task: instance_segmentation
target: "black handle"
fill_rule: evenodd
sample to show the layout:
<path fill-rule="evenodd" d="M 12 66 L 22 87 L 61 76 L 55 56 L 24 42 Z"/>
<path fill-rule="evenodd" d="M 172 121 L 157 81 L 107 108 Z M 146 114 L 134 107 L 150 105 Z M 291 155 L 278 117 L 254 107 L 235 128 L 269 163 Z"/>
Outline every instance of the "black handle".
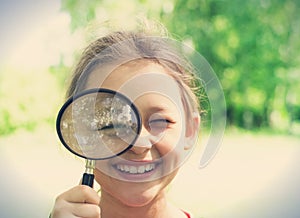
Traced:
<path fill-rule="evenodd" d="M 82 185 L 86 185 L 92 188 L 93 188 L 94 176 L 94 174 L 92 174 L 84 173 L 83 176 L 82 181 Z"/>

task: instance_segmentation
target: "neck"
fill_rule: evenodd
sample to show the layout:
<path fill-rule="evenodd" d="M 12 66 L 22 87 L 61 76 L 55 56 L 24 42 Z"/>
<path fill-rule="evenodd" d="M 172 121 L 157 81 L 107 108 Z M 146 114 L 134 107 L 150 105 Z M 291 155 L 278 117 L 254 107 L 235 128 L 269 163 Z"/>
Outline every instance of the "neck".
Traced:
<path fill-rule="evenodd" d="M 134 206 L 126 205 L 126 202 L 123 202 L 115 198 L 108 193 L 102 190 L 101 195 L 101 201 L 100 205 L 101 209 L 101 217 L 104 218 L 139 218 L 143 217 L 144 218 L 167 217 L 172 217 L 170 211 L 171 211 L 170 206 L 167 202 L 166 197 L 164 192 L 161 193 L 145 205 Z"/>

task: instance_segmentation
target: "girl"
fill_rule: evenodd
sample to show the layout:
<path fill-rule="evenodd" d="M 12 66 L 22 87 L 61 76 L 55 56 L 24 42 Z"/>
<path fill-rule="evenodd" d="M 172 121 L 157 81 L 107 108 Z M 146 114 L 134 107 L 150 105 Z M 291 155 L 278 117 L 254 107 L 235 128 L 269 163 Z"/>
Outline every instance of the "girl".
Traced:
<path fill-rule="evenodd" d="M 181 218 L 192 217 L 189 213 L 170 204 L 166 198 L 166 188 L 178 172 L 179 168 L 191 151 L 193 146 L 196 142 L 200 120 L 198 110 L 198 101 L 194 92 L 196 87 L 195 78 L 190 65 L 180 56 L 179 47 L 176 42 L 166 38 L 152 36 L 145 32 L 115 32 L 99 39 L 90 44 L 84 52 L 75 70 L 66 97 L 71 97 L 85 90 L 96 88 L 105 88 L 120 92 L 132 100 L 140 112 L 142 123 L 142 130 L 137 140 L 131 149 L 117 157 L 111 159 L 96 161 L 95 180 L 101 185 L 101 196 L 93 189 L 87 186 L 79 185 L 63 193 L 57 197 L 51 216 L 53 218 L 69 218 L 74 217 L 97 218 L 154 218 L 158 217 L 169 218 Z"/>

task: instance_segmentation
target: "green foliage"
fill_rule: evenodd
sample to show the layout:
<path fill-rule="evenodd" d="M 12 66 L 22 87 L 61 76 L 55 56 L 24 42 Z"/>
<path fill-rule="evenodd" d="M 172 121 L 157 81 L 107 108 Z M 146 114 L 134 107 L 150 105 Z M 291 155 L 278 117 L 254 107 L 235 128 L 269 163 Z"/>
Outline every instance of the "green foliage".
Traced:
<path fill-rule="evenodd" d="M 209 0 L 176 0 L 173 14 L 161 15 L 170 31 L 174 32 L 184 39 L 191 39 L 196 49 L 206 57 L 213 67 L 223 86 L 228 108 L 228 117 L 229 123 L 247 128 L 254 128 L 272 125 L 271 115 L 277 110 L 284 111 L 288 109 L 286 104 L 281 104 L 281 107 L 276 106 L 275 102 L 286 99 L 289 90 L 300 85 L 299 74 L 297 69 L 298 78 L 291 79 L 295 67 L 299 69 L 299 64 L 294 60 L 299 60 L 299 40 L 295 37 L 299 33 L 300 17 L 297 11 L 299 3 L 293 0 L 279 1 L 265 1 L 257 0 L 243 1 L 239 0 L 231 1 Z M 293 101 L 291 108 L 300 103 L 300 101 Z M 286 55 L 288 50 L 293 56 Z M 289 117 L 295 116 L 291 113 Z M 296 98 L 299 100 L 299 93 Z"/>
<path fill-rule="evenodd" d="M 0 118 L 0 135 L 6 135 L 11 133 L 15 131 L 17 127 L 12 123 L 9 112 L 6 110 L 1 110 L 0 113 L 1 117 Z"/>
<path fill-rule="evenodd" d="M 247 1 L 237 0 L 232 1 L 222 0 L 183 0 L 155 1 L 137 0 L 128 2 L 128 10 L 122 10 L 125 6 L 123 1 L 99 1 L 95 0 L 87 1 L 62 0 L 62 10 L 67 11 L 71 17 L 71 30 L 84 27 L 88 21 L 101 17 L 98 13 L 102 11 L 107 15 L 106 19 L 114 19 L 117 14 L 126 22 L 126 16 L 136 16 L 141 9 L 153 20 L 159 20 L 166 26 L 171 33 L 191 45 L 205 57 L 212 66 L 220 80 L 223 87 L 227 103 L 228 122 L 233 125 L 249 129 L 265 127 L 284 128 L 288 129 L 293 122 L 300 122 L 299 112 L 300 96 L 299 92 L 300 78 L 300 42 L 299 38 L 300 30 L 300 13 L 299 15 L 300 2 L 293 0 L 251 0 Z"/>
<path fill-rule="evenodd" d="M 49 122 L 47 120 L 52 120 L 56 113 L 59 99 L 58 98 L 60 89 L 58 88 L 56 78 L 47 71 L 43 72 L 20 70 L 15 69 L 11 66 L 6 68 L 5 68 L 4 72 L 10 72 L 5 75 L 6 76 L 1 78 L 0 85 L 0 100 L 1 104 L 0 113 L 0 136 L 8 135 L 13 133 L 20 128 L 28 131 L 33 131 L 38 125 Z M 51 125 L 53 125 L 52 121 Z"/>
<path fill-rule="evenodd" d="M 49 73 L 51 73 L 57 80 L 58 86 L 61 90 L 63 92 L 66 85 L 67 79 L 67 78 L 70 74 L 71 68 L 66 66 L 65 65 L 63 61 L 63 57 L 61 57 L 58 65 L 54 65 L 49 67 Z"/>
<path fill-rule="evenodd" d="M 98 4 L 102 2 L 101 0 L 91 0 L 87 1 L 77 0 L 62 0 L 61 3 L 61 9 L 69 13 L 72 19 L 71 20 L 71 30 L 73 31 L 78 28 L 81 27 L 87 26 L 87 25 L 91 20 L 95 18 L 95 9 Z"/>

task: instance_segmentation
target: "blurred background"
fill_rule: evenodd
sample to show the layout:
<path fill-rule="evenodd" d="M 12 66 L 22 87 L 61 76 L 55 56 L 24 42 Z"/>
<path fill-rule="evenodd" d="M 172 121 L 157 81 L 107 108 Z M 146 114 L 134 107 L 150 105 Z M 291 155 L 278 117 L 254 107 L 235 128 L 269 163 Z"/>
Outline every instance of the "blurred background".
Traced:
<path fill-rule="evenodd" d="M 300 2 L 296 0 L 229 0 L 134 0 L 130 1 L 102 0 L 79 1 L 73 0 L 34 1 L 0 0 L 0 20 L 1 24 L 0 45 L 0 166 L 1 173 L 0 188 L 0 217 L 47 217 L 56 196 L 63 191 L 77 184 L 84 169 L 83 161 L 71 155 L 60 145 L 54 128 L 57 113 L 63 101 L 66 81 L 78 56 L 87 43 L 97 34 L 95 30 L 105 32 L 105 26 L 98 25 L 112 19 L 120 26 L 131 28 L 136 17 L 145 17 L 163 23 L 173 36 L 199 52 L 208 60 L 222 84 L 227 106 L 227 125 L 222 144 L 214 159 L 204 169 L 198 169 L 202 146 L 199 145 L 170 188 L 169 193 L 170 200 L 180 207 L 191 211 L 196 218 L 250 217 L 265 218 L 287 217 L 292 218 L 300 216 L 300 124 Z"/>

